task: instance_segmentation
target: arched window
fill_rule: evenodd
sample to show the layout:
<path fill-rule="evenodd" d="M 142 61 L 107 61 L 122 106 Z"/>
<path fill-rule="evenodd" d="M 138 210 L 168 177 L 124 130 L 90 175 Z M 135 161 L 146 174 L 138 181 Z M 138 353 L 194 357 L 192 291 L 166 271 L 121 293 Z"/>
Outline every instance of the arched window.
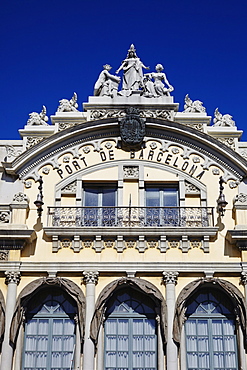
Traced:
<path fill-rule="evenodd" d="M 62 289 L 54 288 L 40 290 L 30 301 L 27 307 L 25 328 L 22 370 L 70 370 L 73 366 L 75 347 L 75 316 L 77 313 L 76 303 Z"/>
<path fill-rule="evenodd" d="M 147 296 L 139 292 L 132 289 L 122 289 L 117 291 L 107 304 L 106 319 L 104 324 L 105 332 L 105 370 L 157 370 L 157 327 L 155 317 L 155 309 L 154 302 Z"/>
<path fill-rule="evenodd" d="M 188 300 L 186 315 L 187 319 L 185 325 L 187 360 L 187 370 L 194 370 L 201 369 L 206 370 L 234 370 L 238 369 L 238 363 L 235 320 L 234 309 L 233 305 L 229 297 L 224 292 L 213 288 L 201 289 Z"/>

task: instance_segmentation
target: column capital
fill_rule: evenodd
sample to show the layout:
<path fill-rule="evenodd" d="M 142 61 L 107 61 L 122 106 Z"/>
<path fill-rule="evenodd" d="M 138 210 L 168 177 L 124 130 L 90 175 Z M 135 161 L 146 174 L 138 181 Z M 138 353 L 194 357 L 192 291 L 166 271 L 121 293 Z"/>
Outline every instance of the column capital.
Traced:
<path fill-rule="evenodd" d="M 176 285 L 177 284 L 177 280 L 179 273 L 176 271 L 170 271 L 168 272 L 164 271 L 163 274 L 163 281 L 165 284 L 166 285 L 168 284 L 172 284 Z"/>
<path fill-rule="evenodd" d="M 5 280 L 5 284 L 8 285 L 9 283 L 13 283 L 18 285 L 19 284 L 21 279 L 21 275 L 19 271 L 5 271 L 6 278 Z"/>
<path fill-rule="evenodd" d="M 83 274 L 83 279 L 85 283 L 86 284 L 87 284 L 91 283 L 96 285 L 98 281 L 99 272 L 97 271 L 84 271 Z"/>
<path fill-rule="evenodd" d="M 247 286 L 247 272 L 243 271 L 241 272 L 240 283 L 245 286 L 246 284 Z"/>

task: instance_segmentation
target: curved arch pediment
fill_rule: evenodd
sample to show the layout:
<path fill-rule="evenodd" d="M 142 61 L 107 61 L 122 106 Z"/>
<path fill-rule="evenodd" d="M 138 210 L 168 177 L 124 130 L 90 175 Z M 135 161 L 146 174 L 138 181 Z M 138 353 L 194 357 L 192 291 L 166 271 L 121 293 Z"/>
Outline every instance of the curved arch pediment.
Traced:
<path fill-rule="evenodd" d="M 247 163 L 240 155 L 219 141 L 208 135 L 195 129 L 173 121 L 151 118 L 146 119 L 146 134 L 145 139 L 146 147 L 132 154 L 121 149 L 118 144 L 120 136 L 118 121 L 114 118 L 83 123 L 52 135 L 25 152 L 11 163 L 5 163 L 5 168 L 8 173 L 17 175 L 24 180 L 32 177 L 35 181 L 39 176 L 39 172 L 45 165 L 61 174 L 63 166 L 69 171 L 63 171 L 64 175 L 68 176 L 73 172 L 100 162 L 105 163 L 119 159 L 121 151 L 123 160 L 132 159 L 146 160 L 167 165 L 175 169 L 179 169 L 200 180 L 200 173 L 213 169 L 215 174 L 223 175 L 226 180 L 232 179 L 237 182 L 247 175 Z M 70 157 L 72 165 L 66 164 L 66 154 Z M 94 163 L 90 162 L 92 157 L 94 157 Z"/>

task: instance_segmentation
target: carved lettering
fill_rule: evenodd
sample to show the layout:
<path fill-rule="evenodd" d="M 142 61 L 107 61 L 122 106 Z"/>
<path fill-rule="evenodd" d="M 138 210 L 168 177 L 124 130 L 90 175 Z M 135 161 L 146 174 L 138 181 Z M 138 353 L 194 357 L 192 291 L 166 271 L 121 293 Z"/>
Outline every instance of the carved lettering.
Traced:
<path fill-rule="evenodd" d="M 177 163 L 178 159 L 178 157 L 176 157 L 174 162 L 173 165 L 173 166 L 177 168 L 178 167 Z"/>
<path fill-rule="evenodd" d="M 165 161 L 165 164 L 169 164 L 170 160 L 171 162 L 172 156 L 171 154 L 170 154 L 168 154 Z"/>
<path fill-rule="evenodd" d="M 81 168 L 79 164 L 75 159 L 73 162 L 72 160 L 72 163 L 75 168 L 75 170 L 80 170 Z"/>
<path fill-rule="evenodd" d="M 113 150 L 109 150 L 109 160 L 114 160 L 114 154 Z"/>
<path fill-rule="evenodd" d="M 68 174 L 72 174 L 73 172 L 72 168 L 68 165 L 66 165 L 65 168 L 68 173 Z"/>
<path fill-rule="evenodd" d="M 195 172 L 197 168 L 197 166 L 193 165 L 192 165 L 191 169 L 189 171 L 189 175 L 193 176 L 193 175 Z"/>
<path fill-rule="evenodd" d="M 189 164 L 189 162 L 187 161 L 185 161 L 182 166 L 182 170 L 185 171 L 187 168 Z"/>
<path fill-rule="evenodd" d="M 163 156 L 163 152 L 159 152 L 157 156 L 157 160 L 156 158 L 157 162 L 160 162 Z"/>
<path fill-rule="evenodd" d="M 62 169 L 58 169 L 57 172 L 61 179 L 63 179 L 63 170 Z"/>
<path fill-rule="evenodd" d="M 135 153 L 136 152 L 132 151 L 130 153 L 130 159 L 134 159 L 135 157 Z"/>
<path fill-rule="evenodd" d="M 204 174 L 206 172 L 204 171 L 203 171 L 195 177 L 199 180 L 200 180 Z"/>
<path fill-rule="evenodd" d="M 139 156 L 139 159 L 143 159 L 144 155 L 143 157 L 143 149 L 142 149 Z"/>
<path fill-rule="evenodd" d="M 104 161 L 106 161 L 106 156 L 104 152 L 102 151 L 100 151 L 101 160 Z"/>
<path fill-rule="evenodd" d="M 81 159 L 86 167 L 87 167 L 87 164 L 85 160 L 85 157 L 81 157 Z"/>
<path fill-rule="evenodd" d="M 151 150 L 149 151 L 148 160 L 153 160 L 154 152 L 155 151 Z"/>

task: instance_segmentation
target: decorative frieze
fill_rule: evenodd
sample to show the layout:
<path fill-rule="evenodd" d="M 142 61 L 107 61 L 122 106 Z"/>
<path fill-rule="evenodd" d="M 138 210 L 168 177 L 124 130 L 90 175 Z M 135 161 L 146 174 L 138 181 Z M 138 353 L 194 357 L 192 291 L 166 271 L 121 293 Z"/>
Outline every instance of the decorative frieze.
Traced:
<path fill-rule="evenodd" d="M 90 120 L 94 120 L 110 118 L 120 118 L 125 117 L 126 113 L 124 109 L 95 109 L 90 111 Z M 168 120 L 172 120 L 174 112 L 169 110 L 151 109 L 147 109 L 145 110 L 141 110 L 139 111 L 141 119 L 142 118 L 158 118 Z"/>
<path fill-rule="evenodd" d="M 19 284 L 21 279 L 21 275 L 19 271 L 6 271 L 5 274 L 6 278 L 5 280 L 5 284 L 7 285 L 11 283 L 17 284 L 17 285 Z"/>
<path fill-rule="evenodd" d="M 36 145 L 44 139 L 46 138 L 44 137 L 39 137 L 41 136 L 35 137 L 30 137 L 30 136 L 26 138 L 26 148 L 27 150 L 31 148 Z"/>
<path fill-rule="evenodd" d="M 131 179 L 138 179 L 139 177 L 139 166 L 123 166 L 123 177 L 126 179 L 130 178 Z"/>
<path fill-rule="evenodd" d="M 86 285 L 87 284 L 94 284 L 96 285 L 98 281 L 99 273 L 100 272 L 94 271 L 84 271 L 83 274 L 83 279 Z"/>
<path fill-rule="evenodd" d="M 163 272 L 163 281 L 165 285 L 168 284 L 172 284 L 176 285 L 177 283 L 177 281 L 179 273 L 176 271 L 170 271 L 168 272 Z"/>

